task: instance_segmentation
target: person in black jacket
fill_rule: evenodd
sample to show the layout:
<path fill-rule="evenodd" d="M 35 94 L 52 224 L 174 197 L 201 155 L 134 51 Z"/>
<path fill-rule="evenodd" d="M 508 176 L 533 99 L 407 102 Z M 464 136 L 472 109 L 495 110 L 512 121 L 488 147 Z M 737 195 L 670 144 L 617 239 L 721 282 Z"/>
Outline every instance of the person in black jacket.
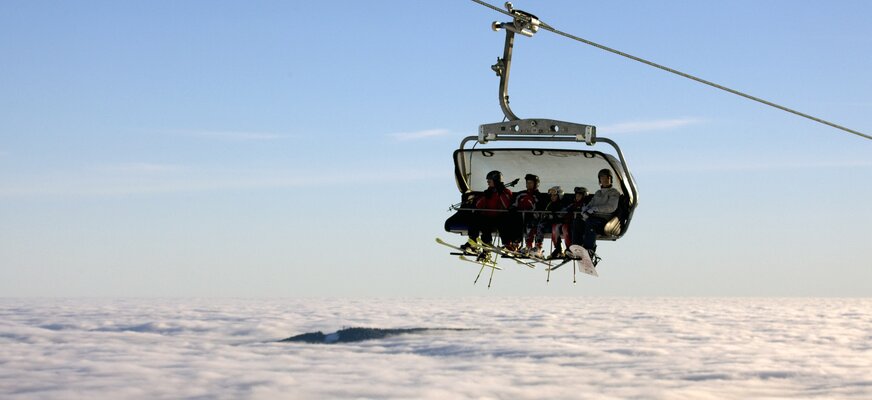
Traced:
<path fill-rule="evenodd" d="M 549 258 L 563 258 L 563 247 L 560 240 L 561 236 L 560 234 L 563 230 L 563 224 L 562 220 L 565 207 L 566 206 L 563 200 L 563 189 L 559 186 L 554 186 L 548 190 L 549 200 L 543 208 L 539 222 L 537 240 L 541 242 L 545 232 L 550 230 L 552 235 L 552 241 L 554 249 Z M 564 237 L 568 248 L 569 242 L 568 237 Z"/>
<path fill-rule="evenodd" d="M 512 209 L 519 212 L 513 216 L 514 229 L 516 230 L 515 239 L 518 243 L 513 244 L 513 248 L 520 248 L 520 241 L 523 240 L 525 245 L 519 252 L 530 256 L 542 258 L 542 239 L 538 233 L 539 217 L 534 211 L 541 210 L 549 200 L 548 196 L 539 192 L 539 188 L 540 179 L 537 175 L 528 173 L 525 177 L 526 190 L 517 192 L 514 197 Z"/>

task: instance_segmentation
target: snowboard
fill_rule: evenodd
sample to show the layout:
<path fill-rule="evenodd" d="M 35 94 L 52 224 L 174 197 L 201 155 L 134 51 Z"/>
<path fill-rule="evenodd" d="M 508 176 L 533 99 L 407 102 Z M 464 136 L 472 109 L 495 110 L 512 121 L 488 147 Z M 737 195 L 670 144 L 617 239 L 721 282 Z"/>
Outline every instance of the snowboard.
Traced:
<path fill-rule="evenodd" d="M 579 245 L 573 245 L 569 247 L 569 251 L 573 254 L 573 258 L 577 259 L 580 271 L 587 274 L 594 276 L 598 276 L 588 252 L 585 248 Z"/>

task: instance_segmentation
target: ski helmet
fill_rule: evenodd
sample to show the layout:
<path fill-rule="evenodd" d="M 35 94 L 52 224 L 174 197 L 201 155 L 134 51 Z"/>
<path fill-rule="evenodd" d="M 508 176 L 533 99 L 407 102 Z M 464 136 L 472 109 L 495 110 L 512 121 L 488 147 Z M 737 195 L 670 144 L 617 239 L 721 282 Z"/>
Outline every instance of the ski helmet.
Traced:
<path fill-rule="evenodd" d="M 586 196 L 590 193 L 589 192 L 585 187 L 575 187 L 574 189 L 574 193 L 577 194 L 581 194 L 585 196 Z"/>
<path fill-rule="evenodd" d="M 502 183 L 503 178 L 501 172 L 497 170 L 495 170 L 490 172 L 486 175 L 486 179 L 490 179 L 491 180 L 495 183 Z"/>
<path fill-rule="evenodd" d="M 549 194 L 555 194 L 559 196 L 560 197 L 562 197 L 564 193 L 563 192 L 562 188 L 559 186 L 555 186 L 548 189 L 548 191 Z"/>
<path fill-rule="evenodd" d="M 535 181 L 536 185 L 540 183 L 540 179 L 537 175 L 528 173 L 527 175 L 526 173 L 525 180 L 528 181 Z"/>
<path fill-rule="evenodd" d="M 606 168 L 605 169 L 601 169 L 598 173 L 598 178 L 604 176 L 608 176 L 611 180 L 612 176 L 612 172 L 610 169 Z"/>

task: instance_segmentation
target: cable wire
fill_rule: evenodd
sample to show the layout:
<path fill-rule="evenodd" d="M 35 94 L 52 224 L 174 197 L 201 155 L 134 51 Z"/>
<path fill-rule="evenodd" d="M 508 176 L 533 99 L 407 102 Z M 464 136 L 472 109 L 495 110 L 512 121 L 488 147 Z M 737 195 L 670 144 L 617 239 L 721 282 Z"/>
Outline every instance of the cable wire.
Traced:
<path fill-rule="evenodd" d="M 540 20 L 540 27 L 551 32 L 556 34 L 630 59 L 698 82 L 772 107 L 791 113 L 834 128 L 868 139 L 872 140 L 872 136 L 860 132 L 795 110 L 786 107 L 721 85 L 641 58 L 620 51 L 582 38 L 559 30 Z M 513 18 L 524 18 L 524 15 L 516 15 L 480 0 L 470 0 L 476 3 L 492 9 Z"/>

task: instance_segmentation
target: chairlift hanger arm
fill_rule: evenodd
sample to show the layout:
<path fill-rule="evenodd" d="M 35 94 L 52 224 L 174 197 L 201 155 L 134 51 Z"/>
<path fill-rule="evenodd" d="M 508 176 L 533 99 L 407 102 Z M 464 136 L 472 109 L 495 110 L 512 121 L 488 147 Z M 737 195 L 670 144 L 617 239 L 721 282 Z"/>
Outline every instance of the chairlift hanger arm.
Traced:
<path fill-rule="evenodd" d="M 494 31 L 505 30 L 506 34 L 503 57 L 497 59 L 497 63 L 490 68 L 500 77 L 500 92 L 499 94 L 500 104 L 504 114 L 508 120 L 516 120 L 520 119 L 512 111 L 509 105 L 508 86 L 514 40 L 514 34 L 518 33 L 531 38 L 538 30 L 539 26 L 539 20 L 533 15 L 523 11 L 513 9 L 512 4 L 508 2 L 505 4 L 509 14 L 513 17 L 513 21 L 501 23 L 496 21 L 491 24 Z"/>

